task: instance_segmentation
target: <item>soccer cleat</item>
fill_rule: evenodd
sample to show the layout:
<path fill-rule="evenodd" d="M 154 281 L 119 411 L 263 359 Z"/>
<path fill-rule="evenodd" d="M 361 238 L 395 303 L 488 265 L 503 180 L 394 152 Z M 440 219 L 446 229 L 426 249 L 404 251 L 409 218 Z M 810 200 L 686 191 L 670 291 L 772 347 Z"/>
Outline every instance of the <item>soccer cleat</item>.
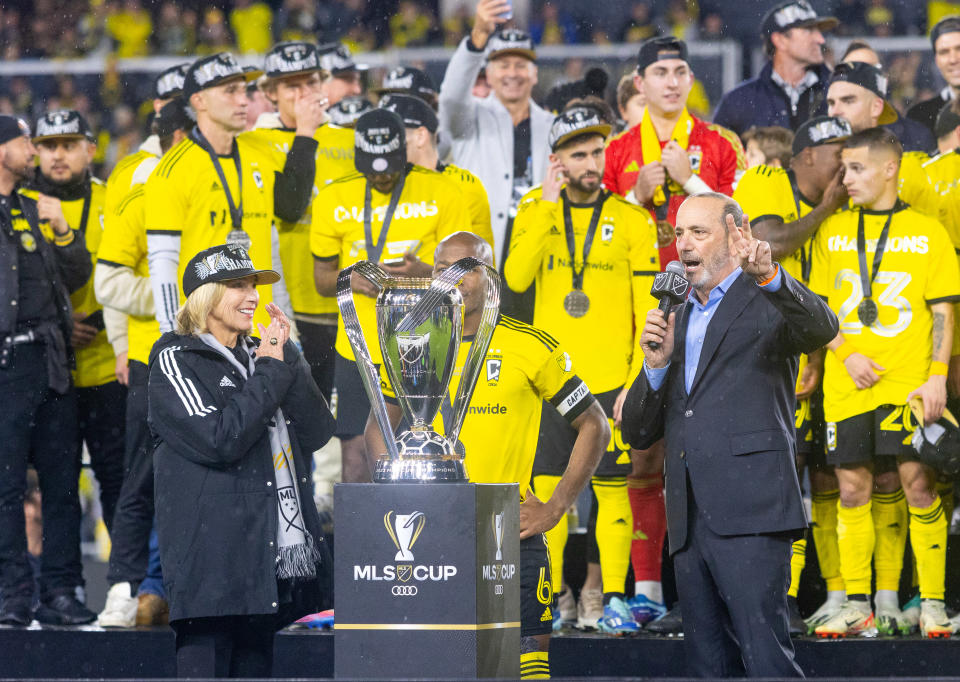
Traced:
<path fill-rule="evenodd" d="M 643 625 L 660 618 L 666 614 L 667 610 L 664 604 L 652 600 L 642 594 L 638 594 L 625 602 L 626 603 L 634 619 L 638 624 Z"/>
<path fill-rule="evenodd" d="M 900 625 L 901 633 L 905 635 L 914 634 L 919 628 L 921 608 L 921 600 L 918 593 L 908 601 L 904 606 L 902 610 L 903 621 Z"/>
<path fill-rule="evenodd" d="M 807 628 L 807 634 L 814 634 L 815 629 L 819 626 L 822 625 L 835 616 L 840 610 L 845 602 L 837 601 L 827 600 L 812 614 L 805 620 Z"/>
<path fill-rule="evenodd" d="M 859 635 L 868 637 L 875 636 L 877 631 L 875 625 L 874 615 L 870 609 L 869 602 L 863 601 L 847 600 L 836 614 L 814 630 L 817 637 L 824 638 L 840 638 L 855 635 Z"/>
<path fill-rule="evenodd" d="M 577 627 L 581 629 L 590 630 L 596 629 L 598 621 L 604 616 L 603 595 L 602 591 L 597 589 L 585 589 L 581 591 L 577 609 L 578 618 L 577 621 Z"/>
<path fill-rule="evenodd" d="M 603 633 L 618 635 L 629 635 L 637 632 L 642 628 L 634 619 L 625 601 L 618 597 L 613 597 L 604 607 L 602 616 L 597 623 L 597 628 Z"/>
<path fill-rule="evenodd" d="M 131 586 L 129 582 L 120 582 L 111 586 L 107 594 L 104 608 L 97 618 L 97 625 L 104 628 L 133 628 L 136 624 L 139 602 L 138 597 L 131 595 Z"/>
<path fill-rule="evenodd" d="M 946 613 L 944 601 L 935 599 L 922 599 L 919 623 L 921 635 L 927 638 L 949 638 L 953 631 L 953 625 L 948 617 Z"/>
<path fill-rule="evenodd" d="M 572 590 L 567 589 L 557 597 L 556 608 L 553 609 L 553 631 L 556 632 L 564 628 L 575 624 L 577 620 L 577 604 L 572 594 Z"/>
<path fill-rule="evenodd" d="M 875 607 L 875 624 L 880 635 L 893 636 L 901 633 L 904 626 L 904 620 L 902 611 L 895 606 L 881 603 L 877 603 Z"/>

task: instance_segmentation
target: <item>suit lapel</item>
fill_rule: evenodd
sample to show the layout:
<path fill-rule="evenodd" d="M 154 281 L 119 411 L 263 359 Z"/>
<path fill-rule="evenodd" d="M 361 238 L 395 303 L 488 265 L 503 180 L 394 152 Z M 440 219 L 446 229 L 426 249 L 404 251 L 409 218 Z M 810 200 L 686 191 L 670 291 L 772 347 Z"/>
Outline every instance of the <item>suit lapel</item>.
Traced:
<path fill-rule="evenodd" d="M 721 300 L 715 313 L 708 326 L 694 379 L 691 386 L 690 393 L 694 392 L 699 381 L 729 328 L 749 303 L 758 293 L 758 288 L 746 275 L 742 275 L 735 280 Z"/>
<path fill-rule="evenodd" d="M 680 386 L 684 396 L 687 396 L 685 384 L 685 372 L 684 368 L 685 360 L 685 349 L 686 345 L 685 341 L 692 303 L 688 300 L 677 308 L 677 319 L 674 336 L 674 347 L 670 363 L 679 368 L 677 374 Z"/>

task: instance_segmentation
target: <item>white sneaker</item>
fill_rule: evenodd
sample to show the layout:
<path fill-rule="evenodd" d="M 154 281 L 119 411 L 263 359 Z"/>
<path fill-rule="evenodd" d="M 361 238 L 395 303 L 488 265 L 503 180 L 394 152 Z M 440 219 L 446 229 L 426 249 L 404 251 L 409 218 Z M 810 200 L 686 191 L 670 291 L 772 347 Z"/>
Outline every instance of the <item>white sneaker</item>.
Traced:
<path fill-rule="evenodd" d="M 840 638 L 855 635 L 870 637 L 875 637 L 877 633 L 874 616 L 868 601 L 848 600 L 834 616 L 819 626 L 815 628 L 814 633 L 821 638 Z"/>
<path fill-rule="evenodd" d="M 842 608 L 844 603 L 843 599 L 839 601 L 828 599 L 812 614 L 805 620 L 808 634 L 813 634 L 816 628 L 825 623 L 836 615 Z"/>
<path fill-rule="evenodd" d="M 138 598 L 131 595 L 131 586 L 129 582 L 122 582 L 112 585 L 108 592 L 104 609 L 98 616 L 97 625 L 106 628 L 131 628 L 135 626 L 138 606 Z"/>
<path fill-rule="evenodd" d="M 920 626 L 921 636 L 928 638 L 949 638 L 953 632 L 953 625 L 946 613 L 944 601 L 935 599 L 922 599 L 921 603 Z"/>
<path fill-rule="evenodd" d="M 573 596 L 572 592 L 569 588 L 559 595 L 557 602 L 557 606 L 561 620 L 565 624 L 572 624 L 577 621 L 578 616 L 577 609 L 577 604 Z"/>
<path fill-rule="evenodd" d="M 581 591 L 577 610 L 578 620 L 577 624 L 580 629 L 591 630 L 597 629 L 598 622 L 603 616 L 603 594 L 602 590 L 596 589 L 585 589 Z"/>

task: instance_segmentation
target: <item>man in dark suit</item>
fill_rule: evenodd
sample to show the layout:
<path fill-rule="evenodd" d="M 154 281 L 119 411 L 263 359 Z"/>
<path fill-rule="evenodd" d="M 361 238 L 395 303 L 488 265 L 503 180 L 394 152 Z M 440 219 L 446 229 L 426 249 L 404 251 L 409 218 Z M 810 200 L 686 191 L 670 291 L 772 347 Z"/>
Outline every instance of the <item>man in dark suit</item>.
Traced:
<path fill-rule="evenodd" d="M 646 449 L 663 436 L 666 440 L 665 479 L 669 548 L 674 560 L 690 674 L 719 677 L 741 675 L 772 677 L 801 677 L 789 635 L 786 593 L 791 543 L 807 524 L 795 467 L 794 387 L 799 355 L 821 348 L 837 334 L 838 321 L 827 305 L 772 261 L 769 244 L 754 238 L 738 204 L 724 194 L 704 193 L 689 197 L 677 212 L 677 249 L 693 289 L 688 301 L 665 317 L 659 310 L 649 311 L 641 339 L 646 365 L 629 391 L 623 407 L 623 438 L 635 448 Z"/>

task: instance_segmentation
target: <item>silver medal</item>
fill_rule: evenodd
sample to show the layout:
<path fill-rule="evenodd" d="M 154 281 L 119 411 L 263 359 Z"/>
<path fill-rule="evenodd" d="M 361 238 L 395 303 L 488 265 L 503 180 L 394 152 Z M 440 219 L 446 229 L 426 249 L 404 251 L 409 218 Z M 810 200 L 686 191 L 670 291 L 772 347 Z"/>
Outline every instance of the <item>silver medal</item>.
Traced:
<path fill-rule="evenodd" d="M 583 317 L 589 309 L 590 303 L 589 297 L 581 290 L 575 289 L 566 295 L 563 303 L 565 311 L 571 316 L 575 318 Z"/>
<path fill-rule="evenodd" d="M 249 252 L 252 242 L 248 234 L 243 229 L 233 229 L 227 234 L 226 243 L 229 246 L 240 246 Z"/>

